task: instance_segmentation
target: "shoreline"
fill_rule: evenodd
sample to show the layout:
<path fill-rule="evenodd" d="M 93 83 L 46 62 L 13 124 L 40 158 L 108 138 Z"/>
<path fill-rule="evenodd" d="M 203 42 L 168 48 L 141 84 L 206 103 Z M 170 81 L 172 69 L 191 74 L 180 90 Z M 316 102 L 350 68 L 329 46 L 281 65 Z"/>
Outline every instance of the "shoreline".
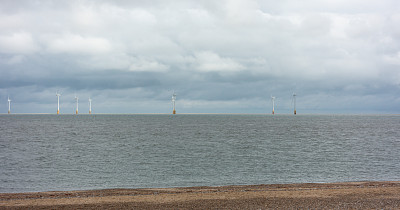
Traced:
<path fill-rule="evenodd" d="M 0 209 L 6 208 L 31 209 L 52 209 L 56 208 L 69 209 L 95 209 L 99 208 L 106 209 L 124 208 L 151 209 L 258 209 L 281 208 L 335 208 L 370 209 L 381 208 L 400 209 L 400 181 L 385 181 L 381 182 L 369 181 L 362 182 L 320 183 L 286 184 L 244 185 L 210 187 L 206 186 L 198 187 L 160 188 L 126 189 L 113 189 L 70 191 L 33 192 L 21 193 L 0 193 Z"/>

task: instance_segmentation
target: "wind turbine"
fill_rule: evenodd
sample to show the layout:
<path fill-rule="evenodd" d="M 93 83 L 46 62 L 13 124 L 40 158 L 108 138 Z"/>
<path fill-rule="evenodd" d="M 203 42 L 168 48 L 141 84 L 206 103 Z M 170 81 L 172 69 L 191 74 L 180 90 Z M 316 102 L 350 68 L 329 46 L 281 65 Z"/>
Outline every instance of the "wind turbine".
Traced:
<path fill-rule="evenodd" d="M 291 96 L 293 96 L 292 101 L 293 99 L 294 109 L 294 115 L 298 114 L 296 112 L 296 95 L 297 97 L 296 93 L 292 93 L 294 94 Z"/>
<path fill-rule="evenodd" d="M 175 91 L 174 91 L 172 96 L 173 110 L 173 114 L 176 114 L 175 106 L 176 96 Z"/>
<path fill-rule="evenodd" d="M 91 104 L 92 100 L 89 96 L 89 113 L 90 115 L 92 111 L 91 110 Z"/>
<path fill-rule="evenodd" d="M 57 110 L 57 114 L 59 114 L 59 97 L 62 95 L 58 93 L 58 90 L 56 93 L 58 103 Z"/>
<path fill-rule="evenodd" d="M 8 106 L 9 104 L 8 110 L 8 114 L 10 114 L 11 113 L 10 108 L 10 104 L 11 100 L 9 99 L 9 95 L 8 97 Z"/>
<path fill-rule="evenodd" d="M 274 105 L 275 97 L 273 96 L 271 96 L 272 104 L 272 114 L 274 114 Z"/>
<path fill-rule="evenodd" d="M 75 95 L 76 105 L 76 114 L 78 114 L 78 102 L 79 98 Z"/>

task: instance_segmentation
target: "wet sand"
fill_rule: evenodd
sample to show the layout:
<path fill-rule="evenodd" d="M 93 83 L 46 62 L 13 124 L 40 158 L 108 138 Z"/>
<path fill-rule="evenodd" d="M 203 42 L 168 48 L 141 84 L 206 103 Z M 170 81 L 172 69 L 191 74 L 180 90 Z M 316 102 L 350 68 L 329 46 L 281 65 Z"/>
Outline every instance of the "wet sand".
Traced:
<path fill-rule="evenodd" d="M 284 184 L 262 185 L 207 187 L 170 188 L 150 189 L 115 189 L 80 191 L 68 191 L 23 193 L 0 193 L 0 209 L 106 209 L 228 209 L 291 209 L 295 208 L 310 209 L 400 209 L 400 182 L 350 182 L 346 183 L 312 184 Z"/>

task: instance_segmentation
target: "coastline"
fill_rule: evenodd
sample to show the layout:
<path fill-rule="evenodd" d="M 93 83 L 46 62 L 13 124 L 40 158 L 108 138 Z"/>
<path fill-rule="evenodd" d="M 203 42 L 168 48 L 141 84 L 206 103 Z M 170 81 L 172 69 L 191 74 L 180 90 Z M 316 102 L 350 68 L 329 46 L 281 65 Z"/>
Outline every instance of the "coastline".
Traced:
<path fill-rule="evenodd" d="M 370 209 L 383 208 L 396 209 L 400 208 L 400 181 L 373 182 L 367 181 L 365 182 L 323 183 L 283 184 L 251 185 L 208 187 L 196 187 L 144 189 L 116 189 L 69 191 L 37 192 L 27 193 L 0 193 L 0 209 L 52 209 L 56 208 L 69 209 L 111 209 L 120 208 L 143 209 L 258 209 L 281 208 L 333 208 Z"/>

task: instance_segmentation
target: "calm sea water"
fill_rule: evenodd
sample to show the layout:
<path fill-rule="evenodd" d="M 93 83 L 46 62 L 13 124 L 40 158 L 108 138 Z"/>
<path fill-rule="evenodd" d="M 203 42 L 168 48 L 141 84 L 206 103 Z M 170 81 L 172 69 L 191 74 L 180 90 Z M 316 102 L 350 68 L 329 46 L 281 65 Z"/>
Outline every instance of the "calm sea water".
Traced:
<path fill-rule="evenodd" d="M 376 180 L 400 181 L 400 116 L 322 115 L 130 115 L 0 115 L 0 192 L 17 192 L 119 188 L 128 188 L 255 184 L 353 181 Z"/>

